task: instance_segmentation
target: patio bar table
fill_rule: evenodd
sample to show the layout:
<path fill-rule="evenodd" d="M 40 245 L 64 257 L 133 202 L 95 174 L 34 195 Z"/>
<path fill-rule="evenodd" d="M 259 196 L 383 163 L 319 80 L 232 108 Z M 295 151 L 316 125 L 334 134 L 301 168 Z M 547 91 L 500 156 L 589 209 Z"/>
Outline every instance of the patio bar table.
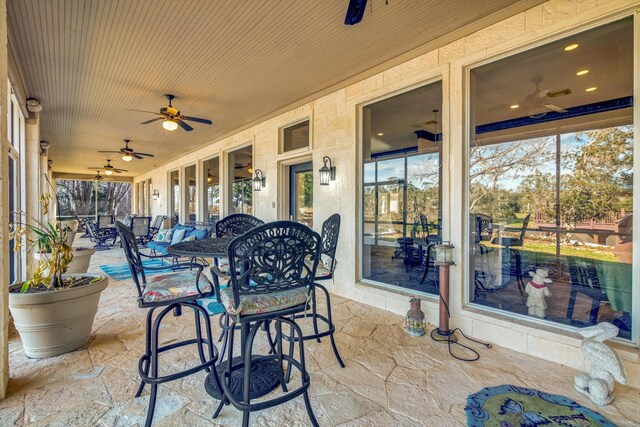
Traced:
<path fill-rule="evenodd" d="M 236 237 L 230 236 L 218 237 L 177 243 L 168 247 L 166 252 L 172 255 L 200 258 L 222 258 L 228 255 L 227 249 L 230 242 Z M 279 385 L 278 365 L 272 360 L 263 360 L 265 356 L 257 355 L 252 355 L 251 387 L 250 396 L 252 400 L 268 393 Z M 232 375 L 231 390 L 234 396 L 241 400 L 243 396 L 243 369 L 234 370 Z M 213 371 L 205 378 L 205 391 L 214 398 L 220 400 L 223 395 L 222 390 L 218 390 L 217 383 L 213 377 Z M 228 360 L 222 360 L 223 354 L 220 363 L 215 367 L 220 379 L 222 373 L 226 371 Z M 243 355 L 233 358 L 233 365 L 240 364 L 243 359 Z M 215 274 L 212 270 L 211 275 Z"/>

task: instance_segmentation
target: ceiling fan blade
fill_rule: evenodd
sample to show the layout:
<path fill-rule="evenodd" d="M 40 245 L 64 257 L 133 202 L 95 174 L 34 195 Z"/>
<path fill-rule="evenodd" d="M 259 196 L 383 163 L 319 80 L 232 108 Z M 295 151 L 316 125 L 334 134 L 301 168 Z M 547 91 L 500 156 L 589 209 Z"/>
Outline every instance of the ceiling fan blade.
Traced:
<path fill-rule="evenodd" d="M 137 153 L 131 153 L 130 155 L 135 158 L 141 160 L 144 158 L 142 157 Z"/>
<path fill-rule="evenodd" d="M 142 124 L 147 124 L 160 120 L 161 120 L 165 117 L 159 117 L 152 119 L 139 123 Z"/>
<path fill-rule="evenodd" d="M 135 152 L 134 155 L 142 156 L 153 157 L 155 156 L 152 154 L 137 152 Z"/>
<path fill-rule="evenodd" d="M 565 113 L 568 111 L 564 109 L 553 104 L 545 104 L 544 106 L 549 109 L 556 112 L 561 113 Z"/>
<path fill-rule="evenodd" d="M 185 122 L 181 120 L 177 121 L 178 125 L 184 129 L 186 131 L 192 131 L 193 129 L 192 127 Z"/>
<path fill-rule="evenodd" d="M 505 110 L 509 108 L 511 106 L 508 104 L 500 104 L 491 107 L 487 109 L 488 112 L 492 112 Z"/>
<path fill-rule="evenodd" d="M 547 96 L 550 97 L 557 97 L 571 94 L 573 92 L 568 88 L 563 89 L 554 91 L 547 91 Z"/>
<path fill-rule="evenodd" d="M 156 115 L 160 115 L 160 113 L 156 112 L 146 111 L 148 110 L 129 109 L 125 109 L 125 111 L 129 111 L 140 112 L 148 113 Z"/>
<path fill-rule="evenodd" d="M 548 95 L 550 91 L 548 90 L 543 90 L 539 92 L 538 92 L 537 96 L 540 98 L 548 96 Z"/>
<path fill-rule="evenodd" d="M 122 152 L 120 151 L 97 151 L 100 153 L 112 153 L 119 154 Z"/>
<path fill-rule="evenodd" d="M 101 167 L 89 167 L 86 169 L 93 170 L 102 170 L 105 168 Z"/>
<path fill-rule="evenodd" d="M 211 125 L 212 123 L 212 121 L 208 119 L 194 117 L 188 116 L 181 116 L 181 119 L 195 122 L 200 123 Z"/>
<path fill-rule="evenodd" d="M 128 170 L 120 169 L 113 168 L 115 169 L 110 169 L 113 171 L 117 173 L 126 172 L 128 172 Z"/>

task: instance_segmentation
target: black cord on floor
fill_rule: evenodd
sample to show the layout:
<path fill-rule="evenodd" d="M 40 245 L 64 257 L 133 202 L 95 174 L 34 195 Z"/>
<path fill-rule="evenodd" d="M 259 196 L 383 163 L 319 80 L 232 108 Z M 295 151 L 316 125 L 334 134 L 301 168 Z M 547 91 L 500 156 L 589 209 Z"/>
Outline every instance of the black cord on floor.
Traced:
<path fill-rule="evenodd" d="M 439 333 L 446 336 L 446 340 L 448 347 L 449 354 L 455 359 L 467 362 L 471 362 L 476 361 L 480 358 L 480 354 L 476 350 L 469 346 L 461 343 L 459 341 L 452 339 L 456 331 L 459 332 L 464 338 L 468 340 L 484 346 L 488 349 L 492 348 L 491 344 L 469 337 L 459 328 L 453 329 L 444 334 L 438 328 L 432 332 Z M 470 352 L 474 355 L 468 358 L 455 355 L 452 349 L 452 345 L 457 345 Z M 447 317 L 450 318 L 450 311 L 445 299 L 443 299 L 441 292 L 439 296 L 445 307 L 447 313 Z M 432 334 L 432 339 L 434 339 Z"/>

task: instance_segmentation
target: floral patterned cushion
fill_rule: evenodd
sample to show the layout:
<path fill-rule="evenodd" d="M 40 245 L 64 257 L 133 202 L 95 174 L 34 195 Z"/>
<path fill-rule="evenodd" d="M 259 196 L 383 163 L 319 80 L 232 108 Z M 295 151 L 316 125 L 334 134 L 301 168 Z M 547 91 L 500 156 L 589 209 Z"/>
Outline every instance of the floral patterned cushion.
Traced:
<path fill-rule="evenodd" d="M 185 297 L 198 295 L 198 291 L 196 285 L 196 271 L 175 273 L 153 276 L 149 278 L 143 292 L 143 302 L 152 303 L 171 300 Z M 202 293 L 206 293 L 211 292 L 211 285 L 203 274 L 200 279 L 200 289 Z"/>
<path fill-rule="evenodd" d="M 308 298 L 308 292 L 307 288 L 299 288 L 266 294 L 246 295 L 242 296 L 240 304 L 236 310 L 232 290 L 230 287 L 221 291 L 221 297 L 222 303 L 228 313 L 232 315 L 240 314 L 247 315 L 265 313 L 277 311 L 296 306 L 305 303 Z"/>

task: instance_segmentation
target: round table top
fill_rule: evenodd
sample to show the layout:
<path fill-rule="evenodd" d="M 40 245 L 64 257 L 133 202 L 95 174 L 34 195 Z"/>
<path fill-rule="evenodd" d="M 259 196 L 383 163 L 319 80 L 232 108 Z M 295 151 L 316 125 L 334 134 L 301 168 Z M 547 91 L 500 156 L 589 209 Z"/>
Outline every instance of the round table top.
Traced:
<path fill-rule="evenodd" d="M 236 237 L 226 236 L 225 237 L 204 239 L 177 243 L 167 247 L 167 253 L 172 255 L 194 257 L 202 257 L 213 258 L 226 257 L 228 253 L 227 250 L 229 243 Z"/>

